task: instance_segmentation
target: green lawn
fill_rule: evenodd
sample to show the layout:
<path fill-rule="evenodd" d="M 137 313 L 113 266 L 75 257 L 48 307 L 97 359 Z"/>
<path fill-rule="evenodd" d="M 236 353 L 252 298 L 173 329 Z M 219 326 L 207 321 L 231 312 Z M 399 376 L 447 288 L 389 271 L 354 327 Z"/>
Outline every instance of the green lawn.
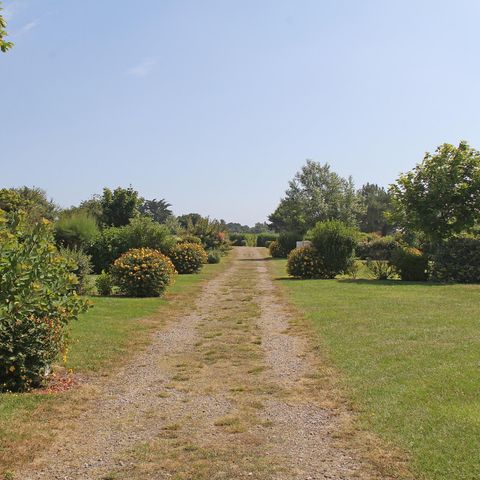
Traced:
<path fill-rule="evenodd" d="M 71 343 L 66 366 L 80 373 L 106 372 L 127 355 L 132 354 L 138 347 L 147 343 L 149 332 L 158 327 L 178 309 L 193 303 L 193 299 L 200 289 L 204 281 L 212 277 L 224 268 L 229 259 L 223 259 L 221 264 L 206 265 L 200 274 L 190 275 L 178 275 L 174 286 L 170 288 L 165 298 L 90 297 L 94 306 L 71 325 Z M 0 394 L 0 475 L 2 471 L 1 465 L 9 463 L 13 449 L 30 441 L 29 421 L 34 421 L 35 411 L 40 406 L 48 409 L 49 405 L 55 407 L 57 401 L 62 402 L 61 395 L 41 395 L 33 393 L 23 394 Z"/>
<path fill-rule="evenodd" d="M 480 479 L 480 285 L 442 285 L 360 279 L 355 281 L 346 279 L 332 280 L 291 280 L 285 278 L 285 261 L 272 261 L 273 268 L 294 304 L 302 310 L 318 332 L 321 344 L 325 347 L 327 357 L 339 370 L 345 388 L 357 409 L 363 426 L 399 446 L 411 455 L 413 467 L 420 478 L 453 480 Z"/>

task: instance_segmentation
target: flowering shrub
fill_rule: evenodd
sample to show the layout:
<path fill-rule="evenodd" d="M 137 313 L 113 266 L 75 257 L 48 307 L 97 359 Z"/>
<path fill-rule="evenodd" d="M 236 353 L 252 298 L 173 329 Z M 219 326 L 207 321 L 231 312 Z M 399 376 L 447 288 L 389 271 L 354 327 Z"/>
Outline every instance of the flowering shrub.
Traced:
<path fill-rule="evenodd" d="M 210 264 L 216 264 L 220 263 L 221 259 L 221 252 L 218 250 L 211 250 L 208 252 L 208 256 L 207 263 Z"/>
<path fill-rule="evenodd" d="M 288 274 L 294 277 L 301 278 L 322 278 L 324 269 L 320 258 L 316 249 L 310 246 L 302 247 L 292 250 L 288 256 L 287 269 Z"/>
<path fill-rule="evenodd" d="M 45 380 L 60 351 L 66 352 L 67 340 L 66 327 L 71 320 L 77 319 L 79 314 L 87 309 L 88 303 L 77 295 L 75 291 L 77 279 L 72 270 L 77 267 L 59 254 L 55 246 L 52 228 L 46 220 L 29 227 L 18 217 L 9 225 L 0 209 L 0 391 L 23 391 L 42 384 Z"/>
<path fill-rule="evenodd" d="M 201 245 L 193 243 L 181 243 L 171 249 L 169 255 L 178 273 L 183 274 L 197 273 L 201 269 L 203 264 L 207 263 L 208 259 L 207 253 Z"/>
<path fill-rule="evenodd" d="M 112 266 L 111 273 L 115 285 L 117 285 L 122 293 L 129 296 L 138 297 L 151 297 L 160 296 L 173 281 L 176 273 L 174 265 L 168 257 L 156 250 L 146 248 L 130 249 L 117 259 Z"/>
<path fill-rule="evenodd" d="M 282 258 L 286 257 L 286 253 L 280 245 L 278 241 L 273 241 L 269 244 L 269 248 L 270 254 L 273 258 Z"/>
<path fill-rule="evenodd" d="M 392 255 L 391 263 L 393 264 L 399 274 L 401 279 L 407 281 L 426 281 L 428 277 L 427 268 L 428 270 L 428 259 L 420 250 L 410 247 L 399 247 Z"/>

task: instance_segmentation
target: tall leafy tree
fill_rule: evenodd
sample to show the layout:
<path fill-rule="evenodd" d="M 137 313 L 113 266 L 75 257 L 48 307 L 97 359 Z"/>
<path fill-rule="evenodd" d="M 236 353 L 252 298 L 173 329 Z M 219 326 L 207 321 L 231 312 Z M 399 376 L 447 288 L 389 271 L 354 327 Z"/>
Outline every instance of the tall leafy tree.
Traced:
<path fill-rule="evenodd" d="M 59 209 L 52 201 L 48 199 L 45 191 L 36 187 L 29 187 L 25 186 L 20 188 L 0 189 L 0 209 L 9 212 L 16 212 L 21 210 L 27 213 L 27 221 L 37 221 L 43 218 L 53 220 L 57 216 Z"/>
<path fill-rule="evenodd" d="M 13 47 L 13 43 L 9 41 L 5 40 L 5 37 L 9 35 L 8 34 L 6 30 L 7 24 L 5 19 L 1 12 L 3 10 L 2 5 L 0 2 L 0 51 L 4 52 L 5 53 L 6 52 Z"/>
<path fill-rule="evenodd" d="M 168 217 L 172 216 L 171 205 L 164 199 L 155 199 L 151 200 L 144 200 L 140 206 L 139 210 L 142 215 L 147 216 L 151 218 L 156 222 L 161 223 L 165 223 Z"/>
<path fill-rule="evenodd" d="M 386 235 L 391 228 L 391 226 L 386 217 L 392 208 L 390 193 L 383 188 L 375 184 L 366 183 L 358 192 L 361 199 L 364 205 L 365 209 L 360 216 L 359 221 L 359 226 L 362 232 L 379 232 Z"/>
<path fill-rule="evenodd" d="M 130 219 L 136 217 L 139 213 L 139 209 L 141 202 L 137 191 L 135 191 L 132 187 L 126 188 L 119 187 L 112 191 L 105 187 L 100 201 L 102 209 L 102 222 L 108 226 L 113 226 L 117 227 L 129 224 Z"/>
<path fill-rule="evenodd" d="M 480 152 L 470 147 L 467 142 L 463 141 L 457 147 L 446 143 L 437 148 L 434 154 L 426 153 L 423 161 L 412 170 L 400 176 L 390 189 L 394 208 L 393 218 L 401 225 L 407 229 L 423 233 L 431 241 L 436 242 L 458 233 L 471 231 L 480 224 Z"/>
<path fill-rule="evenodd" d="M 289 187 L 276 210 L 269 217 L 272 227 L 277 231 L 284 231 L 289 230 L 293 231 L 304 232 L 313 227 L 318 221 L 339 220 L 350 225 L 356 225 L 359 216 L 363 209 L 362 204 L 355 190 L 352 178 L 344 178 L 332 171 L 329 164 L 322 164 L 308 159 L 306 163 L 289 183 Z"/>

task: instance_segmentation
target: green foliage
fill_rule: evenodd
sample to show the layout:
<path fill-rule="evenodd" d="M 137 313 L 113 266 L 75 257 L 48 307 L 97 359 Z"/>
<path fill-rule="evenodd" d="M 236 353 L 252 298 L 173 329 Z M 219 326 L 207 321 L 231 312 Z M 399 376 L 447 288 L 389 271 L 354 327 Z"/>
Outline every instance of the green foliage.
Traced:
<path fill-rule="evenodd" d="M 437 248 L 433 256 L 433 267 L 432 276 L 435 280 L 444 281 L 450 281 L 464 283 L 480 283 L 480 236 L 466 235 L 459 235 L 451 238 L 441 243 Z"/>
<path fill-rule="evenodd" d="M 257 235 L 250 233 L 233 233 L 229 235 L 229 237 L 232 245 L 235 246 L 253 246 L 253 247 L 257 245 Z"/>
<path fill-rule="evenodd" d="M 207 252 L 208 256 L 207 263 L 210 264 L 216 264 L 220 263 L 221 259 L 221 252 L 218 250 L 211 250 Z"/>
<path fill-rule="evenodd" d="M 132 218 L 136 217 L 139 213 L 139 209 L 141 204 L 141 200 L 138 195 L 138 192 L 131 187 L 125 188 L 118 187 L 112 192 L 109 188 L 104 188 L 103 195 L 100 199 L 102 211 L 102 222 L 107 226 L 112 226 L 117 227 L 127 225 Z"/>
<path fill-rule="evenodd" d="M 268 247 L 270 242 L 275 241 L 278 239 L 278 235 L 279 234 L 263 232 L 265 233 L 260 233 L 257 235 L 257 239 L 256 246 L 259 247 Z"/>
<path fill-rule="evenodd" d="M 380 280 L 386 280 L 390 279 L 394 277 L 396 273 L 396 268 L 388 261 L 367 259 L 367 267 L 374 278 Z"/>
<path fill-rule="evenodd" d="M 94 217 L 83 211 L 78 211 L 61 215 L 59 219 L 55 224 L 55 236 L 58 244 L 71 248 L 86 248 L 90 246 L 99 233 L 97 223 Z"/>
<path fill-rule="evenodd" d="M 55 247 L 52 229 L 46 220 L 31 226 L 26 224 L 18 217 L 14 218 L 13 223 L 7 224 L 4 214 L 0 217 L 0 390 L 26 390 L 42 384 L 59 352 L 67 348 L 66 328 L 69 322 L 77 318 L 79 314 L 87 308 L 87 303 L 75 294 L 77 279 L 72 271 L 75 267 L 70 261 L 60 255 Z"/>
<path fill-rule="evenodd" d="M 361 214 L 359 218 L 359 227 L 362 232 L 377 232 L 385 235 L 391 230 L 391 226 L 387 220 L 385 215 L 391 212 L 392 206 L 390 195 L 384 188 L 374 184 L 367 183 L 358 192 L 365 209 Z"/>
<path fill-rule="evenodd" d="M 178 273 L 183 274 L 190 274 L 199 272 L 204 264 L 207 263 L 208 259 L 207 253 L 201 245 L 194 243 L 179 243 L 169 250 L 169 255 Z"/>
<path fill-rule="evenodd" d="M 109 296 L 112 294 L 114 283 L 113 285 L 113 280 L 112 276 L 108 273 L 102 270 L 102 273 L 98 275 L 95 281 L 97 292 L 100 296 Z"/>
<path fill-rule="evenodd" d="M 341 177 L 330 169 L 328 164 L 323 165 L 308 159 L 307 162 L 291 181 L 284 197 L 275 211 L 268 217 L 275 231 L 297 231 L 303 233 L 310 229 L 319 221 L 336 219 L 351 225 L 355 225 L 364 208 L 355 190 L 351 177 L 347 179 Z"/>
<path fill-rule="evenodd" d="M 393 236 L 386 236 L 384 237 L 376 237 L 369 241 L 359 241 L 356 247 L 356 253 L 359 258 L 365 260 L 369 259 L 374 260 L 385 260 L 387 261 L 391 259 L 392 255 L 400 246 L 399 242 Z"/>
<path fill-rule="evenodd" d="M 411 247 L 398 247 L 393 253 L 391 257 L 391 262 L 400 276 L 401 279 L 405 281 L 426 281 L 428 278 L 428 258 L 418 249 Z"/>
<path fill-rule="evenodd" d="M 13 43 L 9 41 L 5 40 L 5 38 L 8 34 L 6 30 L 7 23 L 6 22 L 5 18 L 0 14 L 0 50 L 4 53 L 6 52 L 13 47 Z M 0 12 L 3 10 L 0 3 Z"/>
<path fill-rule="evenodd" d="M 58 208 L 52 201 L 48 199 L 44 190 L 35 187 L 31 188 L 25 186 L 20 188 L 4 189 L 0 189 L 0 208 L 11 215 L 20 212 L 26 212 L 25 221 L 33 224 L 44 218 L 52 220 L 57 216 Z"/>
<path fill-rule="evenodd" d="M 342 222 L 333 219 L 332 221 L 320 222 L 309 232 L 313 246 L 317 249 L 320 258 L 324 269 L 323 278 L 333 278 L 337 275 L 345 272 L 353 260 L 354 251 L 357 241 L 357 237 L 358 231 Z"/>
<path fill-rule="evenodd" d="M 200 244 L 202 243 L 200 238 L 196 236 L 187 234 L 186 234 L 184 235 L 183 235 L 178 243 L 193 243 Z"/>
<path fill-rule="evenodd" d="M 269 248 L 270 254 L 273 258 L 284 258 L 287 256 L 286 252 L 282 249 L 278 241 L 273 241 L 269 244 Z"/>
<path fill-rule="evenodd" d="M 85 253 L 82 249 L 76 248 L 60 247 L 60 252 L 61 256 L 68 260 L 72 266 L 72 272 L 76 275 L 78 282 L 76 285 L 76 293 L 83 295 L 88 293 L 89 287 L 88 277 L 92 271 L 91 257 Z"/>
<path fill-rule="evenodd" d="M 115 285 L 119 287 L 120 292 L 128 296 L 135 297 L 154 297 L 161 296 L 168 286 L 172 284 L 176 273 L 174 265 L 169 258 L 158 251 L 148 248 L 141 248 L 137 249 L 132 249 L 125 253 L 115 261 L 111 269 L 111 274 Z"/>
<path fill-rule="evenodd" d="M 201 239 L 202 244 L 206 250 L 212 249 L 225 248 L 228 244 L 228 235 L 225 229 L 225 225 L 221 222 L 202 217 L 197 214 L 189 214 L 191 215 L 184 216 L 187 222 L 185 227 L 187 234 L 195 236 Z M 181 224 L 183 225 L 185 220 L 181 220 Z M 178 217 L 179 221 L 182 217 Z"/>
<path fill-rule="evenodd" d="M 134 248 L 140 248 L 144 247 L 158 250 L 164 253 L 168 252 L 175 242 L 174 238 L 170 234 L 168 227 L 159 224 L 147 217 L 139 217 L 131 220 L 129 225 L 121 227 L 113 227 L 105 228 L 97 237 L 95 241 L 89 250 L 92 257 L 95 272 L 98 273 L 104 270 L 108 270 L 113 261 L 128 250 Z"/>
<path fill-rule="evenodd" d="M 458 147 L 448 144 L 444 144 L 437 148 L 435 154 L 426 153 L 422 163 L 417 165 L 413 170 L 400 176 L 391 188 L 394 210 L 393 218 L 406 229 L 423 232 L 429 240 L 435 243 L 448 238 L 452 235 L 471 230 L 480 223 L 480 153 L 472 148 L 465 142 L 461 142 Z"/>
<path fill-rule="evenodd" d="M 150 217 L 156 222 L 161 223 L 165 223 L 168 217 L 172 216 L 172 212 L 170 209 L 171 205 L 164 199 L 157 200 L 156 198 L 152 200 L 142 200 L 139 210 L 141 215 Z"/>
<path fill-rule="evenodd" d="M 287 256 L 292 250 L 296 248 L 296 242 L 302 240 L 302 234 L 295 232 L 281 232 L 278 237 L 278 241 L 280 248 L 284 253 L 284 256 Z"/>
<path fill-rule="evenodd" d="M 324 270 L 320 257 L 316 249 L 311 246 L 297 248 L 291 251 L 288 256 L 287 269 L 288 274 L 294 277 L 307 279 L 310 278 L 322 278 Z"/>

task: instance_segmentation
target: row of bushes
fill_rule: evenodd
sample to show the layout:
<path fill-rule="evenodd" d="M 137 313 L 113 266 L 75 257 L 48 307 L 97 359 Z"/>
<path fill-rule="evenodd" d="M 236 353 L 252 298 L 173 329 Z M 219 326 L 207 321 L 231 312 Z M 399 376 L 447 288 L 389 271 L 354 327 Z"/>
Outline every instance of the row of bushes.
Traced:
<path fill-rule="evenodd" d="M 240 246 L 263 247 L 269 247 L 270 243 L 278 239 L 278 234 L 272 233 L 262 233 L 258 234 L 246 233 L 230 233 L 230 239 L 232 246 Z"/>
<path fill-rule="evenodd" d="M 451 281 L 467 283 L 480 282 L 480 237 L 464 235 L 453 237 L 432 249 L 432 253 L 428 255 L 416 248 L 404 245 L 394 237 L 373 238 L 368 241 L 358 242 L 358 232 L 337 221 L 319 222 L 307 235 L 312 244 L 299 248 L 291 248 L 295 234 L 281 234 L 276 242 L 271 243 L 270 250 L 272 257 L 283 257 L 288 254 L 287 270 L 291 276 L 301 278 L 333 278 L 339 274 L 356 274 L 356 256 L 364 260 L 374 277 L 380 279 L 387 279 L 397 275 L 404 281 L 425 281 L 429 279 L 437 281 Z"/>

